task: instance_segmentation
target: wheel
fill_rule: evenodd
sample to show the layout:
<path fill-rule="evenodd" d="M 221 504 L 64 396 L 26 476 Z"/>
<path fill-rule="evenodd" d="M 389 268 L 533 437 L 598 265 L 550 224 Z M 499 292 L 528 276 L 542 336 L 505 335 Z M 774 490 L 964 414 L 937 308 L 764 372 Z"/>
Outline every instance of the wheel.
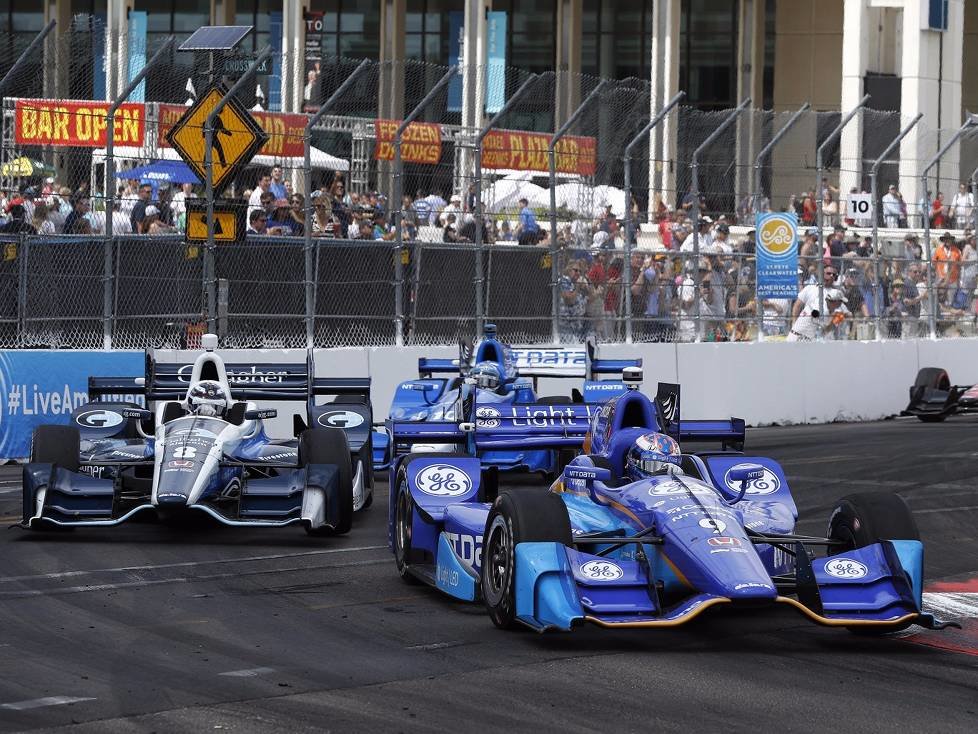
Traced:
<path fill-rule="evenodd" d="M 570 546 L 572 538 L 568 514 L 563 501 L 556 495 L 539 489 L 505 490 L 495 501 L 488 517 L 484 537 L 481 591 L 489 616 L 497 627 L 505 629 L 513 627 L 516 621 L 515 587 L 515 546 L 523 542 L 556 542 Z"/>
<path fill-rule="evenodd" d="M 840 540 L 846 543 L 835 551 L 830 555 L 837 555 L 887 539 L 892 540 L 920 540 L 919 530 L 911 512 L 903 497 L 890 493 L 859 493 L 846 496 L 838 502 L 830 517 L 827 537 L 833 540 Z M 858 634 L 875 635 L 898 631 L 911 625 L 908 623 L 902 626 L 875 629 L 870 627 L 849 627 L 850 631 Z M 837 549 L 841 546 L 832 546 Z"/>
<path fill-rule="evenodd" d="M 941 368 L 927 367 L 919 369 L 914 383 L 914 387 L 922 387 L 946 390 L 950 390 L 950 381 L 947 371 Z"/>
<path fill-rule="evenodd" d="M 43 425 L 35 429 L 32 442 L 30 459 L 31 463 L 52 463 L 70 471 L 77 472 L 79 468 L 80 438 L 79 430 L 71 426 Z"/>
<path fill-rule="evenodd" d="M 418 579 L 408 571 L 411 551 L 411 542 L 413 519 L 413 504 L 407 485 L 406 472 L 403 468 L 398 471 L 396 486 L 397 495 L 395 507 L 394 530 L 394 552 L 396 569 L 401 579 L 410 585 L 415 585 L 419 583 Z"/>
<path fill-rule="evenodd" d="M 327 427 L 304 430 L 299 436 L 298 449 L 298 463 L 301 468 L 309 464 L 332 464 L 338 468 L 339 516 L 335 520 L 335 528 L 305 528 L 310 535 L 331 535 L 347 533 L 351 529 L 353 513 L 353 487 L 350 451 L 345 432 L 341 429 Z"/>

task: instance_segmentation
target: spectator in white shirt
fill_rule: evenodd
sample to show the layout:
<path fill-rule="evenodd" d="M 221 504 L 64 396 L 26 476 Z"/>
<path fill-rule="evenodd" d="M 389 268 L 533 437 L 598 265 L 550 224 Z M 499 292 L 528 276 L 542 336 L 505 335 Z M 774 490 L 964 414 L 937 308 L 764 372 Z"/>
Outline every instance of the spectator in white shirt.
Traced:
<path fill-rule="evenodd" d="M 899 196 L 896 185 L 892 184 L 888 188 L 888 192 L 882 198 L 884 225 L 888 228 L 898 228 L 900 218 L 902 215 L 902 202 Z"/>
<path fill-rule="evenodd" d="M 974 195 L 969 192 L 965 183 L 960 183 L 959 189 L 950 202 L 950 211 L 954 219 L 956 228 L 960 229 L 964 229 L 970 226 L 972 214 L 974 206 Z"/>

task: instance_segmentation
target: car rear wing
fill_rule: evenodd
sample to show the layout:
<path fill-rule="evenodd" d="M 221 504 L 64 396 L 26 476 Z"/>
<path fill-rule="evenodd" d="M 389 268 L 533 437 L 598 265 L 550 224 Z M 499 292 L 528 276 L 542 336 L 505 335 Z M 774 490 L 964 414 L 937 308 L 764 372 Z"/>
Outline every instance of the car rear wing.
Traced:
<path fill-rule="evenodd" d="M 603 359 L 596 356 L 596 345 L 592 339 L 580 347 L 554 346 L 532 347 L 512 347 L 512 355 L 520 377 L 559 377 L 581 378 L 591 380 L 598 375 L 615 375 L 621 377 L 626 369 L 632 367 L 642 368 L 642 359 Z"/>
<path fill-rule="evenodd" d="M 660 382 L 653 402 L 658 420 L 662 431 L 672 436 L 681 443 L 685 441 L 707 441 L 720 442 L 724 447 L 739 450 L 743 449 L 746 432 L 746 424 L 743 419 L 735 418 L 712 420 L 696 420 L 682 419 L 680 415 L 680 385 Z"/>
<path fill-rule="evenodd" d="M 232 398 L 238 400 L 288 401 L 306 401 L 318 396 L 352 396 L 369 403 L 370 378 L 315 377 L 311 351 L 306 363 L 224 363 Z M 88 392 L 90 399 L 119 395 L 143 395 L 149 401 L 183 399 L 189 386 L 194 363 L 159 363 L 147 352 L 145 377 L 89 377 Z"/>

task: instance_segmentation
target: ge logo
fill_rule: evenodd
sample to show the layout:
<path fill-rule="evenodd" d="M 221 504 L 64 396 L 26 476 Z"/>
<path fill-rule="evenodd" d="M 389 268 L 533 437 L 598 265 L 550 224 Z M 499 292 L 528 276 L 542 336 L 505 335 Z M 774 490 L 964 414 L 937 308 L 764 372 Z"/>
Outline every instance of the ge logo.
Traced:
<path fill-rule="evenodd" d="M 825 569 L 828 574 L 837 578 L 846 579 L 857 579 L 865 577 L 868 572 L 867 566 L 860 562 L 850 558 L 841 557 L 832 560 L 825 564 Z"/>
<path fill-rule="evenodd" d="M 765 467 L 761 478 L 748 482 L 746 492 L 747 495 L 767 495 L 776 492 L 780 487 L 780 481 L 776 475 Z M 738 464 L 731 467 L 726 473 L 724 479 L 726 485 L 732 490 L 739 493 L 740 489 L 740 482 L 735 482 L 730 479 L 730 474 L 733 470 L 747 466 L 749 464 Z"/>
<path fill-rule="evenodd" d="M 605 581 L 611 581 L 619 579 L 623 576 L 623 571 L 618 565 L 610 561 L 591 561 L 581 565 L 580 570 L 581 575 L 590 580 Z"/>
<path fill-rule="evenodd" d="M 699 526 L 703 528 L 712 530 L 715 534 L 720 535 L 725 531 L 726 527 L 725 523 L 723 521 L 712 518 L 704 518 L 699 521 Z"/>
<path fill-rule="evenodd" d="M 422 492 L 434 496 L 452 497 L 466 494 L 472 489 L 472 480 L 467 474 L 456 467 L 444 464 L 434 464 L 426 467 L 419 472 L 415 481 L 416 485 Z"/>
<path fill-rule="evenodd" d="M 364 418 L 358 413 L 351 411 L 342 410 L 340 411 L 333 411 L 321 414 L 317 420 L 320 425 L 326 427 L 333 427 L 350 429 L 358 426 L 364 423 Z"/>
<path fill-rule="evenodd" d="M 104 410 L 97 410 L 93 411 L 87 411 L 78 415 L 76 421 L 79 425 L 90 428 L 110 428 L 121 424 L 124 420 L 122 415 L 116 412 Z"/>
<path fill-rule="evenodd" d="M 476 422 L 478 427 L 483 428 L 497 428 L 500 424 L 499 418 L 500 414 L 499 410 L 493 407 L 482 406 L 476 409 Z"/>
<path fill-rule="evenodd" d="M 761 226 L 759 235 L 761 246 L 775 256 L 783 255 L 795 244 L 794 229 L 790 221 L 782 217 L 769 217 Z"/>

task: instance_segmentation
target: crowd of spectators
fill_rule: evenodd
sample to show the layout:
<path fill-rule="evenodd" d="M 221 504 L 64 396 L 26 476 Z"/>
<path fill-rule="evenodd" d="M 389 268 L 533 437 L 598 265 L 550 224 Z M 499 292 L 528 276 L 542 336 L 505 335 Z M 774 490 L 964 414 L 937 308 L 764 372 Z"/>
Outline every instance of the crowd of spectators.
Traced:
<path fill-rule="evenodd" d="M 900 246 L 876 254 L 872 239 L 851 229 L 872 224 L 849 216 L 837 189 L 822 180 L 822 212 L 832 232 L 819 242 L 815 191 L 792 197 L 787 206 L 797 212 L 801 226 L 799 241 L 798 297 L 794 299 L 755 299 L 755 232 L 740 226 L 732 235 L 738 217 L 751 222 L 754 208 L 770 209 L 769 201 L 743 202 L 735 214 L 711 217 L 707 199 L 686 194 L 672 211 L 657 199 L 652 223 L 642 229 L 657 231 L 653 250 L 635 243 L 626 269 L 624 225 L 609 206 L 591 221 L 561 219 L 552 248 L 551 232 L 538 221 L 538 214 L 524 198 L 507 215 L 475 220 L 475 191 L 447 196 L 424 190 L 405 196 L 394 211 L 383 193 L 349 191 L 342 171 L 327 177 L 306 199 L 277 166 L 260 174 L 255 188 L 242 191 L 250 236 L 304 236 L 308 227 L 314 237 L 386 241 L 396 238 L 391 214 L 401 211 L 405 241 L 421 239 L 451 243 L 476 242 L 481 227 L 481 240 L 558 252 L 559 326 L 563 339 L 581 339 L 591 335 L 608 341 L 622 338 L 629 293 L 634 339 L 646 341 L 753 340 L 760 330 L 766 337 L 789 339 L 860 339 L 926 336 L 932 311 L 940 334 L 974 334 L 975 327 L 978 250 L 970 225 L 975 212 L 974 196 L 965 183 L 947 203 L 942 193 L 916 210 L 928 212 L 931 227 L 941 233 L 928 266 L 918 234 L 907 233 Z M 165 234 L 185 231 L 188 199 L 195 197 L 195 187 L 128 180 L 119 186 L 109 215 L 102 197 L 91 197 L 85 185 L 72 191 L 48 177 L 43 183 L 0 194 L 0 234 L 101 235 L 110 214 L 114 234 Z M 889 184 L 879 210 L 881 224 L 891 229 L 913 226 L 913 217 L 896 186 Z M 644 208 L 630 201 L 636 224 L 645 218 Z M 541 257 L 541 270 L 549 270 L 549 258 Z M 933 276 L 934 294 L 927 292 Z M 949 229 L 965 230 L 956 237 Z"/>

